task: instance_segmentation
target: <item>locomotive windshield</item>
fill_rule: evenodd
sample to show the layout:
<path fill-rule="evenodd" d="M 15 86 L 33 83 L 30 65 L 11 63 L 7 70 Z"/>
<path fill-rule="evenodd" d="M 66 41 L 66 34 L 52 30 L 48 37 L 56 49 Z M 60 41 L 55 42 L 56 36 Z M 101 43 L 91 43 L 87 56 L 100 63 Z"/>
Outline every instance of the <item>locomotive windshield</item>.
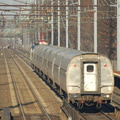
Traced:
<path fill-rule="evenodd" d="M 94 66 L 92 65 L 88 65 L 87 68 L 87 72 L 93 72 L 94 70 Z"/>

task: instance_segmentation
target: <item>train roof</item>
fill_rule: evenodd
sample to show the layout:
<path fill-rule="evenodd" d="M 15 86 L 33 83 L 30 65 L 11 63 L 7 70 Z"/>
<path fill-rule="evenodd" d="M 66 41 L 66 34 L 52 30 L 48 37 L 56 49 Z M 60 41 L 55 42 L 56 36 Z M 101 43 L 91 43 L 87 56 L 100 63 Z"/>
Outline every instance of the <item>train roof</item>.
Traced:
<path fill-rule="evenodd" d="M 80 55 L 84 55 L 91 54 L 98 55 L 98 53 L 91 52 L 78 50 L 73 49 L 69 48 L 62 47 L 50 45 L 41 45 L 37 46 L 34 46 L 38 48 L 38 49 L 42 47 L 43 49 L 43 47 L 49 50 L 49 49 L 53 51 L 58 52 L 58 51 L 61 52 L 59 51 L 63 52 L 61 51 L 66 52 L 71 54 L 69 55 L 74 55 L 75 56 Z"/>

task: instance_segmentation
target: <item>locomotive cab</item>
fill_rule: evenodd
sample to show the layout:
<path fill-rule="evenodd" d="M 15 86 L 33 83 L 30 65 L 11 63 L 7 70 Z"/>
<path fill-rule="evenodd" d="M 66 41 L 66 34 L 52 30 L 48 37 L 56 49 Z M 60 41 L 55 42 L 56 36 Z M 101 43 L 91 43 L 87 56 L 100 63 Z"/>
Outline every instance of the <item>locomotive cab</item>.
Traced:
<path fill-rule="evenodd" d="M 98 108 L 102 106 L 101 105 L 103 102 L 108 103 L 110 103 L 113 90 L 114 86 L 114 81 L 113 76 L 112 67 L 110 63 L 108 58 L 101 56 L 97 54 L 93 54 L 89 53 L 90 54 L 81 55 L 80 59 L 77 60 L 79 61 L 74 61 L 78 59 L 76 57 L 75 60 L 71 60 L 71 63 L 68 69 L 68 71 L 71 70 L 68 73 L 69 78 L 67 77 L 68 78 L 68 92 L 72 93 L 72 92 L 77 94 L 72 95 L 72 94 L 69 95 L 71 100 L 73 103 L 77 103 L 80 107 L 84 105 L 80 105 L 85 103 L 88 107 L 89 106 L 96 104 Z M 74 79 L 74 86 L 71 86 L 70 82 L 71 84 Z M 77 67 L 73 68 L 73 64 L 74 62 L 76 66 Z M 80 91 L 80 94 L 78 94 L 78 91 Z M 105 74 L 107 74 L 106 76 L 105 78 Z M 78 66 L 80 67 L 78 68 L 77 68 Z M 80 86 L 77 85 L 80 84 Z M 69 91 L 70 90 L 71 88 L 71 91 Z M 77 64 L 79 63 L 79 65 Z M 71 78 L 70 76 L 71 74 Z M 78 79 L 79 77 L 79 81 Z M 109 92 L 108 90 L 109 88 Z M 80 64 L 79 62 L 80 61 Z"/>

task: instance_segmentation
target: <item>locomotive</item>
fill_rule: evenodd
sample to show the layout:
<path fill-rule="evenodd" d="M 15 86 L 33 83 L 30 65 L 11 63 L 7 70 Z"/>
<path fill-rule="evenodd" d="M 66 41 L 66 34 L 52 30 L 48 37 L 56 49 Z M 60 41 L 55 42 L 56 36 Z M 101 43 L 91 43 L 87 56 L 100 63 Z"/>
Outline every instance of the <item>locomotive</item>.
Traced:
<path fill-rule="evenodd" d="M 49 83 L 53 86 L 53 88 L 57 89 L 60 94 L 61 95 L 70 103 L 77 104 L 78 109 L 83 108 L 84 104 L 88 106 L 96 105 L 97 109 L 101 107 L 102 103 L 110 103 L 112 100 L 112 95 L 114 88 L 114 79 L 112 66 L 110 61 L 106 56 L 96 53 L 81 51 L 68 48 L 61 47 L 49 45 L 40 45 L 35 47 L 33 51 L 31 51 L 30 55 L 32 68 Z"/>

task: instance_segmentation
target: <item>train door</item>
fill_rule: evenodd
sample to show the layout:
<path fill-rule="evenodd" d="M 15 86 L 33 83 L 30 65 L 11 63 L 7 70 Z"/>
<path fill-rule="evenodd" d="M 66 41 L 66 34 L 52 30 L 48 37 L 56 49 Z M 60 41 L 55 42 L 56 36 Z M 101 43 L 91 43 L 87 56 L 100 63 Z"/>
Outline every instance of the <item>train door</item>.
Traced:
<path fill-rule="evenodd" d="M 90 91 L 94 92 L 95 90 L 95 93 L 98 89 L 98 64 L 96 63 L 83 63 L 83 68 L 84 66 L 83 73 L 83 77 L 84 81 L 83 90 L 85 92 L 92 92 Z"/>

